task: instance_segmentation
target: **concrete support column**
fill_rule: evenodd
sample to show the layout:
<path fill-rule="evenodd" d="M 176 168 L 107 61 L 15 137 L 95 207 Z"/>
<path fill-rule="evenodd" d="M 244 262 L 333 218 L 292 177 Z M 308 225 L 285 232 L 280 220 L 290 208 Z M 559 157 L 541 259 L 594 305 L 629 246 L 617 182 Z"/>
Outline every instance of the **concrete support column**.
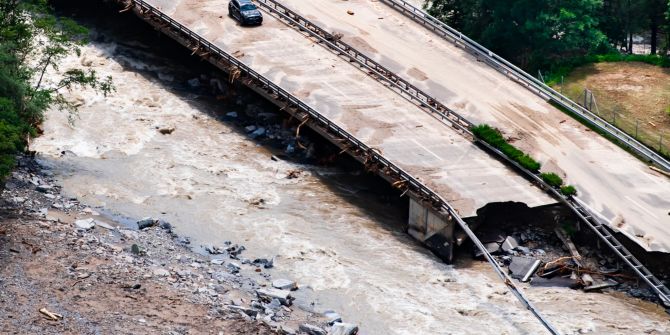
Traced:
<path fill-rule="evenodd" d="M 435 210 L 428 204 L 423 204 L 421 200 L 410 194 L 409 199 L 408 233 L 416 239 L 428 246 L 434 253 L 448 263 L 451 263 L 453 259 L 454 239 L 454 223 L 448 214 Z"/>

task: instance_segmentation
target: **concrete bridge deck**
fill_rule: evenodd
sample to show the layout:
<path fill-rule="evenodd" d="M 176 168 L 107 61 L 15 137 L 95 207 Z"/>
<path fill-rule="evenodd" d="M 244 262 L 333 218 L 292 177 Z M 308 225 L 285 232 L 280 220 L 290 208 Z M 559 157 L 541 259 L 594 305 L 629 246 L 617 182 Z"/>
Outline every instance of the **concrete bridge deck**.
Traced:
<path fill-rule="evenodd" d="M 327 31 L 343 33 L 342 40 L 403 77 L 473 122 L 490 124 L 503 130 L 506 136 L 517 139 L 515 144 L 541 161 L 545 170 L 559 173 L 580 191 L 579 197 L 587 206 L 607 219 L 613 228 L 620 230 L 647 250 L 670 252 L 670 179 L 651 170 L 643 163 L 617 146 L 591 131 L 544 100 L 483 63 L 470 54 L 443 39 L 381 2 L 368 0 L 352 0 L 344 2 L 337 0 L 281 0 L 283 4 L 311 20 Z"/>
<path fill-rule="evenodd" d="M 199 34 L 223 50 L 233 55 L 303 101 L 371 147 L 379 149 L 387 159 L 399 166 L 449 201 L 462 217 L 475 216 L 476 210 L 489 203 L 511 201 L 522 202 L 532 207 L 555 203 L 549 196 L 494 158 L 485 153 L 456 131 L 427 114 L 412 103 L 402 98 L 362 72 L 267 14 L 263 27 L 242 27 L 227 16 L 227 0 L 149 0 L 148 2 Z"/>

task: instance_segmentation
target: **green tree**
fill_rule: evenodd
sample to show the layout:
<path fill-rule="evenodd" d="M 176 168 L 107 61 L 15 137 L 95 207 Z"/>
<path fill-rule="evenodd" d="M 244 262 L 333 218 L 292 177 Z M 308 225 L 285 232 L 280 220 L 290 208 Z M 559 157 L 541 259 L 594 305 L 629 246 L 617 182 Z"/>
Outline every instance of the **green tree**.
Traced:
<path fill-rule="evenodd" d="M 99 78 L 93 70 L 83 70 L 78 68 L 60 69 L 59 64 L 66 57 L 73 54 L 80 55 L 80 47 L 86 42 L 87 30 L 71 20 L 54 15 L 46 0 L 0 0 L 0 182 L 13 166 L 15 154 L 23 150 L 29 136 L 36 136 L 36 128 L 43 120 L 44 111 L 52 107 L 66 111 L 72 121 L 76 115 L 76 106 L 65 98 L 64 91 L 80 88 L 88 87 L 106 95 L 113 90 L 111 77 Z M 58 74 L 59 79 L 56 83 L 45 85 L 45 74 L 51 69 Z"/>
<path fill-rule="evenodd" d="M 545 66 L 561 59 L 586 54 L 607 45 L 606 36 L 598 29 L 599 19 L 598 14 L 603 5 L 602 0 L 549 0 L 543 1 L 525 0 L 434 0 L 428 2 L 427 8 L 430 13 L 461 30 L 466 34 L 508 59 L 527 69 L 532 70 Z"/>
<path fill-rule="evenodd" d="M 650 33 L 651 54 L 656 54 L 658 50 L 659 33 L 664 26 L 666 26 L 666 13 L 668 9 L 668 4 L 666 0 L 644 0 L 644 8 Z"/>

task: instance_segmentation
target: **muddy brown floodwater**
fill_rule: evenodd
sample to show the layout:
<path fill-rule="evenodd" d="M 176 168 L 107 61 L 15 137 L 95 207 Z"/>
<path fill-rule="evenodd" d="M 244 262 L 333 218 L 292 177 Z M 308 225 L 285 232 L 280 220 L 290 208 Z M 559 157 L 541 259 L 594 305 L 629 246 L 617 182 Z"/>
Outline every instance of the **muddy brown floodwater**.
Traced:
<path fill-rule="evenodd" d="M 347 180 L 357 180 L 342 170 L 271 160 L 272 152 L 229 124 L 211 116 L 239 110 L 229 110 L 185 90 L 173 89 L 180 75 L 188 71 L 188 65 L 166 65 L 174 61 L 151 53 L 151 39 L 156 36 L 150 33 L 141 41 L 125 41 L 123 46 L 111 41 L 94 43 L 84 48 L 81 57 L 70 57 L 63 62 L 61 69 L 82 65 L 93 68 L 100 74 L 113 76 L 118 92 L 106 98 L 84 90 L 68 94 L 82 105 L 75 127 L 68 125 L 67 115 L 58 111 L 50 111 L 44 124 L 45 134 L 30 146 L 38 152 L 42 162 L 51 166 L 63 187 L 64 192 L 111 213 L 133 218 L 153 215 L 170 221 L 179 235 L 191 236 L 194 245 L 223 243 L 226 239 L 245 244 L 249 250 L 245 257 L 277 257 L 278 269 L 301 284 L 297 303 L 305 308 L 338 310 L 346 321 L 359 324 L 363 334 L 542 334 L 544 328 L 512 297 L 485 263 L 453 267 L 441 262 L 403 232 L 401 214 Z M 565 288 L 524 288 L 527 295 L 564 334 L 662 334 L 670 330 L 667 314 L 652 304 L 615 294 L 586 294 Z M 160 134 L 155 127 L 176 127 L 171 135 Z M 287 174 L 294 170 L 303 170 L 297 179 L 286 179 Z M 145 50 L 141 57 L 129 52 L 132 48 Z"/>

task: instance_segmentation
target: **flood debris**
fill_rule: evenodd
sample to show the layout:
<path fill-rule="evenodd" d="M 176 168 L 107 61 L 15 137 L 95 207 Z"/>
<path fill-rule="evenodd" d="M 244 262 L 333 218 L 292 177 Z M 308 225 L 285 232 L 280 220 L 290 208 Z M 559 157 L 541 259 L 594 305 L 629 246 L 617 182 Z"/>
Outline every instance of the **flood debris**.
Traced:
<path fill-rule="evenodd" d="M 162 135 L 169 135 L 173 133 L 176 129 L 176 127 L 170 126 L 166 127 L 159 127 L 158 130 Z"/>
<path fill-rule="evenodd" d="M 506 252 L 511 252 L 509 251 L 513 250 L 519 246 L 518 242 L 514 237 L 510 236 L 508 236 L 503 242 L 501 246 L 502 250 Z"/>
<path fill-rule="evenodd" d="M 613 280 L 609 279 L 604 279 L 606 280 L 593 280 L 591 284 L 592 285 L 586 286 L 582 289 L 586 292 L 589 292 L 617 286 L 619 283 Z"/>
<path fill-rule="evenodd" d="M 358 332 L 358 326 L 354 325 L 355 324 L 341 323 L 334 323 L 329 332 L 328 331 L 328 335 L 356 335 Z"/>
<path fill-rule="evenodd" d="M 566 247 L 569 251 L 572 256 L 573 260 L 573 261 L 576 265 L 581 267 L 581 263 L 580 262 L 582 258 L 578 251 L 576 247 L 564 229 L 560 228 L 556 228 L 555 231 L 556 234 Z"/>
<path fill-rule="evenodd" d="M 512 278 L 521 280 L 523 282 L 527 282 L 534 275 L 541 263 L 541 261 L 533 258 L 513 256 L 508 268 Z"/>
<path fill-rule="evenodd" d="M 309 335 L 327 335 L 327 332 L 323 329 L 317 326 L 310 324 L 301 324 L 299 327 L 299 331 L 303 332 Z"/>
<path fill-rule="evenodd" d="M 59 321 L 63 319 L 63 316 L 60 314 L 54 313 L 50 311 L 45 308 L 42 308 L 38 311 L 42 314 L 47 318 L 53 321 Z"/>
<path fill-rule="evenodd" d="M 487 227 L 481 231 L 479 236 L 486 249 L 502 266 L 506 266 L 511 278 L 538 287 L 564 287 L 587 292 L 599 292 L 610 289 L 615 289 L 650 300 L 655 301 L 656 297 L 650 290 L 639 289 L 634 276 L 623 273 L 615 257 L 603 255 L 600 251 L 584 247 L 578 248 L 564 228 L 551 228 L 547 229 L 531 228 L 506 234 L 499 229 Z M 473 254 L 476 259 L 483 259 L 484 253 L 476 248 Z"/>

